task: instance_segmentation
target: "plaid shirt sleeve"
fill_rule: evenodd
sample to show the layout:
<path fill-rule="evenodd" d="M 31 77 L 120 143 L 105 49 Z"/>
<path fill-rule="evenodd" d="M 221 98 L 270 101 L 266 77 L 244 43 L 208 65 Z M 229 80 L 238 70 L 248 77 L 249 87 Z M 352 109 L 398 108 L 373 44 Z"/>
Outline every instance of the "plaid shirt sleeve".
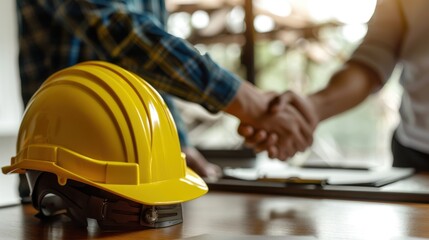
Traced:
<path fill-rule="evenodd" d="M 233 98 L 240 84 L 240 79 L 230 72 L 216 64 L 208 55 L 202 55 L 192 46 L 183 39 L 173 36 L 166 32 L 159 18 L 150 12 L 138 11 L 128 8 L 124 1 L 77 0 L 73 1 L 52 0 L 50 1 L 40 1 L 45 9 L 54 13 L 54 19 L 80 39 L 85 44 L 93 48 L 98 58 L 117 64 L 140 75 L 156 88 L 192 102 L 198 103 L 211 112 L 216 112 L 224 108 Z"/>

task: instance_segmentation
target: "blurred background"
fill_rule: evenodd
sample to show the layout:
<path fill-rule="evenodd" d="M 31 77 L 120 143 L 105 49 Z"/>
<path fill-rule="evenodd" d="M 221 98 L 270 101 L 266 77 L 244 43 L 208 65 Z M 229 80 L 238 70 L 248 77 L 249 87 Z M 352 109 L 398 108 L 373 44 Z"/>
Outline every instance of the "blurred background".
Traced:
<path fill-rule="evenodd" d="M 304 94 L 314 92 L 325 85 L 334 71 L 347 59 L 366 34 L 367 24 L 375 9 L 377 0 L 216 0 L 167 0 L 168 8 L 171 13 L 168 26 L 170 32 L 190 41 L 202 52 L 208 52 L 217 62 L 263 89 L 279 92 L 293 90 Z M 311 149 L 303 154 L 297 155 L 290 163 L 314 160 L 328 162 L 346 161 L 366 162 L 379 166 L 387 166 L 391 163 L 390 150 L 390 139 L 392 128 L 398 123 L 397 110 L 400 99 L 400 88 L 397 80 L 399 74 L 395 73 L 388 85 L 357 108 L 328 120 L 321 124 L 316 131 L 316 140 Z M 185 113 L 186 121 L 190 130 L 191 141 L 201 149 L 239 149 L 242 145 L 242 139 L 236 134 L 237 120 L 222 114 L 210 115 L 196 105 L 179 103 Z"/>
<path fill-rule="evenodd" d="M 10 164 L 10 158 L 15 155 L 15 149 L 16 137 L 23 109 L 19 93 L 19 89 L 17 45 L 16 29 L 17 30 L 15 7 L 15 1 L 9 0 L 4 1 L 0 1 L 0 27 L 1 31 L 0 38 L 0 123 L 0 167 Z M 0 206 L 12 204 L 20 202 L 17 194 L 18 179 L 18 175 L 4 175 L 0 172 L 0 190 L 1 194 L 0 201 Z"/>
<path fill-rule="evenodd" d="M 202 52 L 208 52 L 218 63 L 263 89 L 279 92 L 291 90 L 306 94 L 317 90 L 324 86 L 333 72 L 345 61 L 366 34 L 366 24 L 374 12 L 377 0 L 184 0 L 167 0 L 167 7 L 171 13 L 168 23 L 168 29 L 172 34 L 188 40 Z M 392 79 L 379 93 L 375 94 L 357 108 L 326 121 L 318 127 L 314 143 L 311 149 L 293 158 L 290 163 L 316 160 L 329 163 L 339 161 L 362 161 L 379 166 L 390 164 L 390 138 L 392 129 L 398 122 L 397 111 L 401 92 L 397 79 L 399 74 L 393 74 Z M 0 38 L 0 159 L 2 167 L 9 163 L 10 157 L 15 154 L 16 135 L 23 109 L 19 93 L 19 83 L 17 67 L 17 52 L 15 2 L 11 0 L 0 1 L 0 27 L 2 31 Z M 210 115 L 203 109 L 196 105 L 178 101 L 190 133 L 191 142 L 201 149 L 216 150 L 238 150 L 242 148 L 242 139 L 236 134 L 237 120 L 224 114 Z M 16 183 L 13 177 L 0 175 L 1 186 L 12 186 Z M 9 187 L 10 192 L 16 189 Z M 11 201 L 15 200 L 13 195 Z"/>

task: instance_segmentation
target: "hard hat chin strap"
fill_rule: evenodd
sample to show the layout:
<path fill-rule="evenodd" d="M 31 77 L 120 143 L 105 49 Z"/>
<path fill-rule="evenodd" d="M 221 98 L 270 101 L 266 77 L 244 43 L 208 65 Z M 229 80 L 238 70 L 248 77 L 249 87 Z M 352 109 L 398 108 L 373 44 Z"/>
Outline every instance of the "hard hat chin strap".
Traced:
<path fill-rule="evenodd" d="M 95 219 L 101 228 L 105 229 L 114 230 L 145 228 L 159 228 L 171 226 L 182 222 L 182 213 L 181 204 L 165 205 L 146 205 L 134 202 L 120 197 L 94 187 L 71 180 L 68 181 L 66 185 L 62 186 L 58 184 L 56 175 L 49 173 L 32 171 L 28 171 L 27 175 L 33 187 L 32 192 L 32 198 L 34 207 L 39 210 L 38 218 L 45 218 L 59 214 L 65 214 L 83 227 L 87 227 L 87 218 Z"/>

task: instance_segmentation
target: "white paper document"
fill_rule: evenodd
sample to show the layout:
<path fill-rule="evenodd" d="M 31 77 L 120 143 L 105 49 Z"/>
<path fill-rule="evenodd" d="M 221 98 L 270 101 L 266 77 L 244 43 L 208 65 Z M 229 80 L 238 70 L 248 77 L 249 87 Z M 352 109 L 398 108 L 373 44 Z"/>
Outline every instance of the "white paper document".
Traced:
<path fill-rule="evenodd" d="M 319 180 L 324 182 L 329 185 L 351 185 L 374 186 L 381 186 L 407 177 L 413 174 L 414 170 L 405 168 L 392 168 L 380 170 L 360 170 L 338 169 L 328 169 L 289 167 L 274 169 L 260 169 L 242 168 L 224 169 L 225 176 L 243 180 L 248 180 L 250 181 L 264 179 L 274 179 L 278 180 L 285 179 L 294 179 L 309 180 Z"/>

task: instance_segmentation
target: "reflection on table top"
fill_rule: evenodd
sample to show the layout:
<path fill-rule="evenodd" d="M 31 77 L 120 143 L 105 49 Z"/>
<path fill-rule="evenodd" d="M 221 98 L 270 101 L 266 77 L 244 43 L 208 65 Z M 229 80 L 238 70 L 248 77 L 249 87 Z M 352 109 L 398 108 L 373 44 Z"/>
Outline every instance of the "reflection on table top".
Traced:
<path fill-rule="evenodd" d="M 319 239 L 400 239 L 400 237 L 429 237 L 429 204 L 419 203 L 384 202 L 305 198 L 275 195 L 223 192 L 212 191 L 206 195 L 184 204 L 184 223 L 163 229 L 146 230 L 127 232 L 101 232 L 95 224 L 91 223 L 87 229 L 76 228 L 66 217 L 59 218 L 49 222 L 43 222 L 33 216 L 36 212 L 31 205 L 21 205 L 10 207 L 0 208 L 0 225 L 1 239 L 175 239 L 189 237 L 203 234 L 258 235 L 289 235 L 313 236 Z"/>

